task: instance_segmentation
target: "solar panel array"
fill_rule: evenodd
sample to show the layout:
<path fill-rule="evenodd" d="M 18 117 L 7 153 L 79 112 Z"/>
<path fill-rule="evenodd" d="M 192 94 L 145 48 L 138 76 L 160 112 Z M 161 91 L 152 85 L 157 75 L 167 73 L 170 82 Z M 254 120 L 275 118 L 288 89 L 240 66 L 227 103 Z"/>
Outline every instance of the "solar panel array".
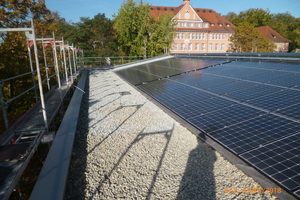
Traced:
<path fill-rule="evenodd" d="M 229 63 L 225 61 L 216 60 L 184 59 L 174 58 L 167 61 L 126 69 L 117 73 L 151 96 L 185 120 L 203 132 L 274 181 L 296 196 L 300 197 L 300 69 L 300 65 L 291 63 L 245 62 L 238 61 Z M 163 79 L 157 79 L 157 77 L 168 77 Z M 190 73 L 182 73 L 186 70 Z M 201 70 L 190 72 L 195 69 Z"/>

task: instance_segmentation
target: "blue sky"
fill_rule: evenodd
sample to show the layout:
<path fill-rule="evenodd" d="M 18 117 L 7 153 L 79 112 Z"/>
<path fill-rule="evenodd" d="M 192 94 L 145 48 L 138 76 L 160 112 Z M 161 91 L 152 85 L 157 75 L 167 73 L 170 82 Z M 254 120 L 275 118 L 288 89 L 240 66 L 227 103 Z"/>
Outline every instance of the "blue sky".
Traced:
<path fill-rule="evenodd" d="M 227 14 L 227 13 L 232 11 L 238 13 L 247 10 L 251 8 L 258 8 L 269 9 L 271 13 L 279 13 L 288 12 L 295 17 L 300 17 L 300 0 L 205 0 L 191 0 L 191 5 L 195 8 L 210 8 L 223 15 Z M 96 14 L 101 13 L 105 13 L 105 16 L 112 19 L 114 14 L 117 14 L 120 7 L 124 0 L 46 0 L 46 4 L 48 8 L 52 11 L 58 11 L 61 17 L 65 18 L 69 22 L 79 22 L 81 17 L 88 17 L 93 18 Z M 183 0 L 143 0 L 143 2 L 147 2 L 154 6 L 172 6 L 176 7 L 182 4 Z"/>

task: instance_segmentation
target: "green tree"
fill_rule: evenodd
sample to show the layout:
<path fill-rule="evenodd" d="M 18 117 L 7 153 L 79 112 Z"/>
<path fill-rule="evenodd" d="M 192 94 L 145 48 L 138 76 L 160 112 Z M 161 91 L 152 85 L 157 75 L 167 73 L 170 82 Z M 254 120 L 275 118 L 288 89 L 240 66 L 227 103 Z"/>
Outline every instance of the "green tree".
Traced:
<path fill-rule="evenodd" d="M 300 35 L 299 36 L 300 24 L 300 19 L 293 16 L 287 12 L 283 13 L 271 14 L 269 10 L 257 9 L 248 9 L 250 10 L 243 11 L 238 14 L 231 12 L 224 16 L 226 18 L 230 21 L 237 26 L 246 22 L 250 24 L 255 27 L 263 26 L 267 25 L 276 31 L 281 35 L 286 38 L 293 42 L 289 45 L 289 51 L 300 47 L 299 39 Z"/>
<path fill-rule="evenodd" d="M 0 27 L 7 28 L 12 28 L 29 27 L 30 23 L 29 19 L 33 17 L 35 24 L 35 31 L 39 38 L 50 33 L 56 29 L 56 22 L 58 15 L 57 15 L 46 8 L 45 1 L 41 0 L 36 1 L 32 0 L 15 1 L 9 0 L 0 0 Z M 0 34 L 1 39 L 0 50 L 0 79 L 4 79 L 25 73 L 30 71 L 26 40 L 25 34 L 22 32 L 9 32 Z M 32 87 L 32 79 L 31 74 L 17 79 L 12 79 L 5 82 L 3 89 L 4 96 L 6 101 L 16 96 L 28 88 Z M 35 96 L 31 93 L 27 93 L 16 101 L 9 104 L 8 110 L 10 119 L 19 115 L 23 112 L 35 102 L 33 98 Z"/>
<path fill-rule="evenodd" d="M 86 56 L 99 56 L 99 57 L 116 55 L 118 50 L 113 27 L 113 22 L 109 19 L 105 17 L 105 14 L 101 14 L 99 13 L 91 19 L 87 17 L 81 17 L 79 22 L 72 25 L 64 23 L 62 23 L 59 29 L 63 33 L 68 35 L 69 40 L 77 46 L 84 50 Z"/>
<path fill-rule="evenodd" d="M 273 42 L 268 40 L 264 38 L 258 30 L 254 28 L 254 26 L 246 22 L 244 22 L 237 27 L 233 35 L 231 36 L 230 41 L 232 42 L 231 47 L 231 51 L 234 52 L 243 53 L 264 52 L 273 52 L 274 46 Z"/>
<path fill-rule="evenodd" d="M 265 10 L 257 8 L 252 8 L 245 11 L 241 11 L 238 15 L 233 12 L 229 12 L 228 14 L 223 17 L 227 18 L 230 21 L 235 25 L 238 26 L 243 23 L 247 22 L 251 24 L 255 27 L 258 27 L 268 25 L 272 18 L 272 15 L 269 10 Z"/>
<path fill-rule="evenodd" d="M 169 48 L 173 40 L 174 35 L 174 24 L 171 20 L 171 16 L 161 16 L 156 19 L 150 16 L 150 10 L 151 6 L 148 4 L 138 3 L 131 0 L 126 0 L 122 5 L 117 15 L 114 20 L 114 26 L 116 29 L 116 33 L 119 44 L 121 49 L 125 55 L 140 56 L 150 56 L 162 54 L 164 53 L 164 49 Z"/>

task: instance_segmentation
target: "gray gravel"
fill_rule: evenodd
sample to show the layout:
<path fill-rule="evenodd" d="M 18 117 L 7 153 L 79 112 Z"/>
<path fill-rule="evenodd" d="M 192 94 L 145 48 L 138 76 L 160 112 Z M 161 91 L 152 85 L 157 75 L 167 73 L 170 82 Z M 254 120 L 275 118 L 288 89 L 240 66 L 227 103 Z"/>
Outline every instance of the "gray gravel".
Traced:
<path fill-rule="evenodd" d="M 208 200 L 213 199 L 276 199 L 269 194 L 251 193 L 241 192 L 245 188 L 261 188 L 261 186 L 226 160 L 218 153 L 202 142 L 194 135 L 121 79 L 111 71 L 90 71 L 89 90 L 86 95 L 81 110 L 81 116 L 74 147 L 74 153 L 71 165 L 66 199 L 198 199 Z M 237 188 L 238 193 L 226 193 L 225 188 Z"/>

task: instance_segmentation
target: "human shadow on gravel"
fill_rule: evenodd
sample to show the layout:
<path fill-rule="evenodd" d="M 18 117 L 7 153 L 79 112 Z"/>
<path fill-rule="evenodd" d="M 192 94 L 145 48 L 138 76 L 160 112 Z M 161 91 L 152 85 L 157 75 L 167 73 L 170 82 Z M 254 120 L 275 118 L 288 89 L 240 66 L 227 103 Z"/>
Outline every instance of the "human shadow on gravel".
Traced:
<path fill-rule="evenodd" d="M 213 171 L 214 167 L 214 162 L 216 161 L 216 157 L 215 153 L 209 146 L 204 143 L 198 138 L 198 145 L 195 149 L 190 152 L 187 164 L 184 175 L 181 181 L 180 187 L 177 194 L 177 200 L 187 200 L 185 199 L 194 200 L 212 200 L 216 199 L 216 191 L 215 180 Z"/>
<path fill-rule="evenodd" d="M 148 136 L 152 136 L 157 134 L 164 135 L 167 141 L 161 155 L 160 160 L 156 169 L 150 185 L 148 191 L 147 195 L 145 199 L 149 200 L 152 194 L 153 194 L 153 190 L 161 168 L 170 142 L 174 130 L 175 124 L 174 124 L 172 128 L 173 129 L 163 131 L 149 132 L 144 133 L 145 127 L 141 130 L 134 140 L 130 143 L 126 149 L 119 158 L 117 162 L 109 172 L 105 173 L 103 178 L 102 180 L 97 187 L 92 195 L 89 199 L 92 200 L 97 193 L 99 193 L 101 197 L 103 191 L 102 190 L 103 184 L 108 183 L 106 182 L 110 183 L 110 178 L 112 174 L 118 167 L 131 148 L 140 141 L 144 138 Z"/>

